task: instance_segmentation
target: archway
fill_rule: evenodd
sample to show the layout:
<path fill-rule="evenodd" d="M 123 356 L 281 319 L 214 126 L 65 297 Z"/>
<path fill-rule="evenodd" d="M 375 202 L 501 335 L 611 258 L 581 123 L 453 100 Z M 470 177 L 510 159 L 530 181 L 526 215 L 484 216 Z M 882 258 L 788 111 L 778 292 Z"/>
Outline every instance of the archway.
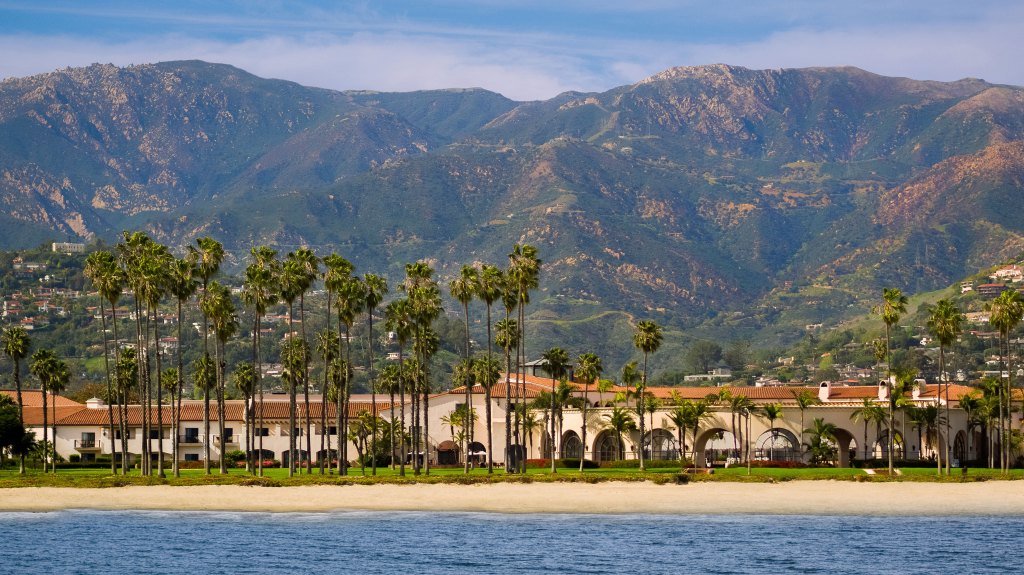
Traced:
<path fill-rule="evenodd" d="M 580 438 L 575 431 L 570 430 L 570 431 L 564 433 L 562 439 L 561 448 L 560 450 L 563 458 L 575 458 L 577 459 L 583 457 L 583 446 Z"/>
<path fill-rule="evenodd" d="M 440 443 L 437 448 L 437 465 L 457 465 L 460 461 L 460 448 L 458 444 L 451 440 L 445 440 Z"/>
<path fill-rule="evenodd" d="M 877 459 L 888 459 L 889 447 L 889 432 L 885 429 L 880 435 L 874 446 L 873 457 Z M 899 431 L 896 431 L 893 436 L 894 442 L 894 451 L 893 456 L 894 460 L 903 460 L 905 457 L 904 443 L 903 438 Z"/>
<path fill-rule="evenodd" d="M 594 450 L 595 458 L 598 462 L 613 461 L 621 459 L 624 449 L 619 445 L 617 437 L 615 433 L 610 431 L 602 431 L 597 437 L 594 444 Z"/>
<path fill-rule="evenodd" d="M 802 452 L 798 438 L 788 429 L 780 428 L 774 428 L 763 433 L 755 440 L 754 459 L 760 461 L 800 461 L 802 457 Z"/>
<path fill-rule="evenodd" d="M 309 453 L 305 450 L 300 450 L 295 450 L 296 458 L 296 463 L 300 464 L 308 460 L 309 460 Z M 282 467 L 289 467 L 290 457 L 291 453 L 287 450 L 282 453 Z"/>
<path fill-rule="evenodd" d="M 481 442 L 473 441 L 468 445 L 469 453 L 469 460 L 471 465 L 486 465 L 487 455 L 486 447 Z"/>
<path fill-rule="evenodd" d="M 714 465 L 726 467 L 737 464 L 742 461 L 744 450 L 743 442 L 731 432 L 721 427 L 715 427 L 704 430 L 700 429 L 695 446 L 687 444 L 683 446 L 687 457 L 693 456 L 694 449 L 696 449 L 696 460 L 692 463 L 697 466 Z M 688 436 L 684 436 L 684 443 L 687 442 Z"/>
<path fill-rule="evenodd" d="M 647 458 L 651 460 L 663 460 L 678 459 L 679 455 L 679 448 L 677 440 L 670 431 L 661 428 L 657 428 L 646 434 L 644 443 L 646 451 Z"/>
<path fill-rule="evenodd" d="M 837 448 L 837 459 L 836 464 L 840 467 L 849 467 L 852 461 L 856 456 L 857 443 L 854 434 L 847 430 L 842 428 L 835 429 L 835 444 Z"/>
<path fill-rule="evenodd" d="M 952 467 L 958 467 L 963 466 L 968 460 L 967 439 L 966 434 L 962 431 L 958 431 L 954 439 L 953 450 L 953 456 Z"/>

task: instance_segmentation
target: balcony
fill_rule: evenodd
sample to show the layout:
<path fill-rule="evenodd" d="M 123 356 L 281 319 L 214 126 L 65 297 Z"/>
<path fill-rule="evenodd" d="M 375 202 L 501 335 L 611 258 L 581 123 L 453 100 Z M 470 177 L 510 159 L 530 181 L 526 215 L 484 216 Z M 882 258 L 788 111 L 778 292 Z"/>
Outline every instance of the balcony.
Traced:
<path fill-rule="evenodd" d="M 75 450 L 79 452 L 98 452 L 101 450 L 101 446 L 97 440 L 92 439 L 90 440 L 75 440 L 74 445 Z"/>
<path fill-rule="evenodd" d="M 225 447 L 239 447 L 239 442 L 237 437 L 233 435 L 225 436 Z M 220 436 L 214 435 L 212 437 L 213 445 L 220 445 Z"/>
<path fill-rule="evenodd" d="M 196 435 L 184 435 L 178 437 L 179 444 L 184 445 L 199 445 L 203 444 L 202 436 Z"/>

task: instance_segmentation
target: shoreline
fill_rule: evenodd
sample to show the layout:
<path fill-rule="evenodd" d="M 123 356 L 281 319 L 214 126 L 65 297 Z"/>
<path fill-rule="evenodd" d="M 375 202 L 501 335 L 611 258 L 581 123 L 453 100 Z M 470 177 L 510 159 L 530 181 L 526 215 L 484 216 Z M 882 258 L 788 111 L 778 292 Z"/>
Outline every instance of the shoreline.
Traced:
<path fill-rule="evenodd" d="M 792 481 L 781 483 L 755 483 L 702 482 L 685 485 L 657 485 L 650 483 L 613 482 L 594 484 L 577 483 L 460 485 L 439 484 L 264 487 L 228 485 L 190 486 L 136 486 L 105 488 L 36 487 L 0 489 L 0 512 L 50 512 L 68 510 L 148 511 L 293 512 L 321 513 L 353 511 L 399 512 L 403 511 L 454 512 L 584 514 L 647 514 L 692 515 L 715 514 L 931 516 L 977 515 L 1024 516 L 1024 486 L 1013 481 L 948 484 L 899 482 L 869 483 L 834 481 Z"/>

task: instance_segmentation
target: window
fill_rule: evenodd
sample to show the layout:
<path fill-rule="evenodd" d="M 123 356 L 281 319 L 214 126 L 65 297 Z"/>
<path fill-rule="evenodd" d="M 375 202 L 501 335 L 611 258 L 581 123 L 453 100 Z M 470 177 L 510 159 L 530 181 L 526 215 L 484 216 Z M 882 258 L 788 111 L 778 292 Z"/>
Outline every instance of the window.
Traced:
<path fill-rule="evenodd" d="M 270 434 L 270 430 L 266 427 L 262 427 L 264 428 L 259 428 L 259 429 L 256 434 L 258 436 L 264 437 L 268 437 Z"/>
<path fill-rule="evenodd" d="M 184 441 L 186 443 L 199 443 L 199 428 L 185 428 Z"/>
<path fill-rule="evenodd" d="M 233 428 L 227 427 L 224 430 L 225 441 L 229 442 L 233 441 Z"/>
<path fill-rule="evenodd" d="M 160 437 L 160 430 L 156 429 L 150 429 L 149 432 L 149 438 L 152 439 L 159 439 Z"/>
<path fill-rule="evenodd" d="M 123 437 L 122 436 L 121 430 L 115 430 L 115 438 L 119 440 Z M 133 434 L 131 429 L 130 428 L 127 432 L 127 439 L 133 439 L 133 438 L 135 434 Z"/>
<path fill-rule="evenodd" d="M 298 437 L 301 437 L 303 434 L 303 429 L 300 427 L 295 427 L 294 430 L 293 434 Z"/>
<path fill-rule="evenodd" d="M 94 453 L 83 453 L 81 456 L 81 461 L 84 462 L 95 462 L 96 460 L 96 454 Z"/>
<path fill-rule="evenodd" d="M 328 429 L 328 435 L 337 435 L 337 426 L 329 426 Z"/>
<path fill-rule="evenodd" d="M 193 461 L 199 461 L 199 454 L 192 453 L 188 453 L 184 455 L 184 459 L 186 462 Z"/>

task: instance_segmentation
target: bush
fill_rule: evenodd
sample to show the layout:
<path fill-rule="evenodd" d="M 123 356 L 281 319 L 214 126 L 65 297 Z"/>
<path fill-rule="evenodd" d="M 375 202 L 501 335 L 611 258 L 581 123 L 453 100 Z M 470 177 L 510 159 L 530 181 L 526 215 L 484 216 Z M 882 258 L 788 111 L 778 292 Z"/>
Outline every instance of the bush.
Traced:
<path fill-rule="evenodd" d="M 234 451 L 229 451 L 224 454 L 225 460 L 229 462 L 235 462 L 244 461 L 246 458 L 246 452 L 239 450 L 232 450 Z"/>
<path fill-rule="evenodd" d="M 578 469 L 580 465 L 580 458 L 564 458 L 557 461 L 557 465 L 561 467 L 574 468 Z M 587 459 L 583 459 L 583 469 L 598 469 L 600 466 L 597 462 Z"/>
<path fill-rule="evenodd" d="M 821 467 L 819 466 L 812 466 L 802 462 L 796 461 L 752 461 L 750 466 L 753 468 L 768 468 L 791 469 L 798 469 L 812 467 Z M 742 464 L 737 464 L 738 467 L 742 467 Z"/>
<path fill-rule="evenodd" d="M 81 456 L 78 454 L 70 454 L 68 458 L 69 463 L 77 463 L 81 462 Z"/>
<path fill-rule="evenodd" d="M 667 460 L 660 459 L 656 460 L 645 460 L 645 467 L 651 468 L 677 467 L 683 468 L 692 466 L 692 464 L 688 459 L 684 460 L 671 459 Z M 602 468 L 639 469 L 640 459 L 627 459 L 625 460 L 618 460 L 603 462 L 599 465 Z"/>

